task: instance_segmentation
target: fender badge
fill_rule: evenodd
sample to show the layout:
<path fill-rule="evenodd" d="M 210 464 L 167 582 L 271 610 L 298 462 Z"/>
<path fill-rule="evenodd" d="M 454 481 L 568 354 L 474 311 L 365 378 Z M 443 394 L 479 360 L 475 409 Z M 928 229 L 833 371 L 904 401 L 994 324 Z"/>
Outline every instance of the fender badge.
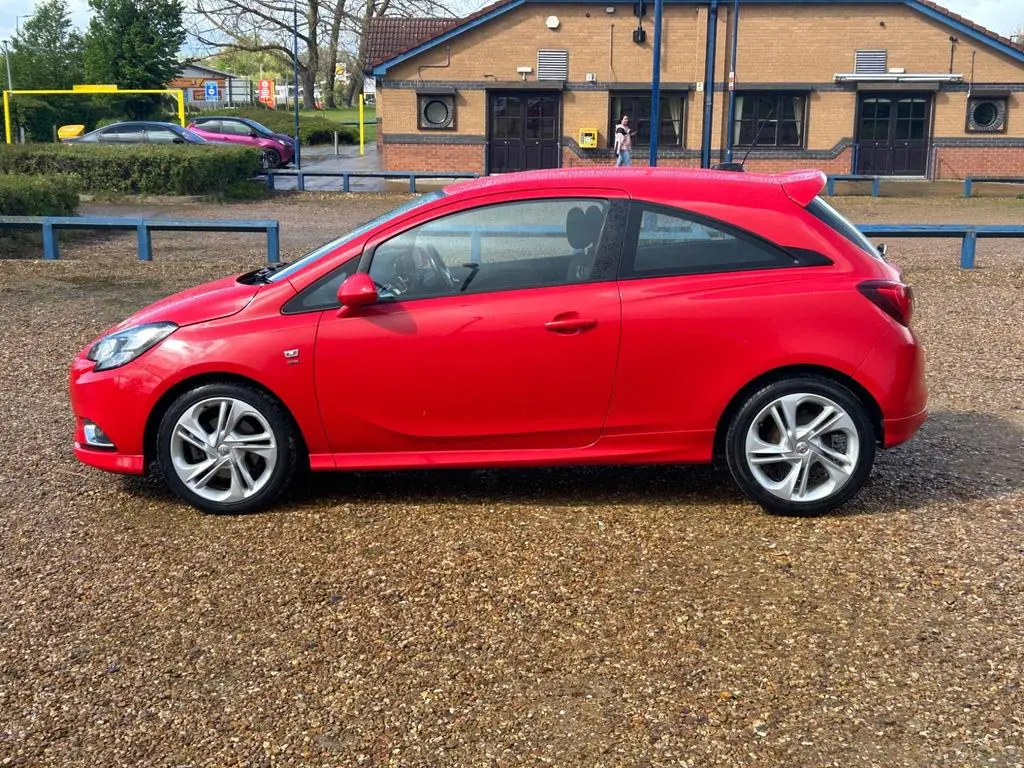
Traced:
<path fill-rule="evenodd" d="M 300 361 L 298 360 L 299 350 L 297 349 L 289 349 L 283 351 L 283 355 L 289 365 L 296 364 Z"/>

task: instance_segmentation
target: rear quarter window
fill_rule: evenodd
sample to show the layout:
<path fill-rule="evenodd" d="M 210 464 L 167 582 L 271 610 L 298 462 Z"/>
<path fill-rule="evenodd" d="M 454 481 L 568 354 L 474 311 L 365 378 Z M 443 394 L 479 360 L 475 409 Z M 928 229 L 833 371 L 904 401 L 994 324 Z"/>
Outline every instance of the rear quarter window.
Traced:
<path fill-rule="evenodd" d="M 858 248 L 876 259 L 883 260 L 881 254 L 871 241 L 853 224 L 822 198 L 816 197 L 805 209 Z"/>

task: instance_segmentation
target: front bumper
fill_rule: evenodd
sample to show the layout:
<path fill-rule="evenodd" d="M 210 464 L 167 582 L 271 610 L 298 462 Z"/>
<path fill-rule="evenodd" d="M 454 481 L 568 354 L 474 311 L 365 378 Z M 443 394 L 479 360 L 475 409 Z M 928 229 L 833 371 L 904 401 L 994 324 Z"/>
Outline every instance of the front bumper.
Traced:
<path fill-rule="evenodd" d="M 76 419 L 73 447 L 76 458 L 85 464 L 107 471 L 128 474 L 141 474 L 145 472 L 144 443 L 146 422 L 158 395 L 159 378 L 134 361 L 111 371 L 95 372 L 93 362 L 80 355 L 73 362 L 70 373 L 69 390 L 72 409 Z M 97 424 L 113 444 L 113 448 L 89 447 L 85 435 L 85 419 Z"/>

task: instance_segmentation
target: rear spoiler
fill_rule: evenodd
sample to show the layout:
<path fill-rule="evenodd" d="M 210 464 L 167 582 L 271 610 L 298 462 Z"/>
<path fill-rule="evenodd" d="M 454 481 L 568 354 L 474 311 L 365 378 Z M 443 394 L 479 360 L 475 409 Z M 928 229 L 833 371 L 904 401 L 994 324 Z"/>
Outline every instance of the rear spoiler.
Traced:
<path fill-rule="evenodd" d="M 806 206 L 815 199 L 827 183 L 827 178 L 824 172 L 817 170 L 806 170 L 779 175 L 781 187 L 790 199 L 802 207 Z"/>
<path fill-rule="evenodd" d="M 821 191 L 827 183 L 827 176 L 821 170 L 802 170 L 772 175 L 760 175 L 761 179 L 767 181 L 776 180 L 790 199 L 802 207 L 806 207 Z M 719 170 L 744 173 L 745 169 L 743 162 L 722 162 L 712 166 L 712 170 Z"/>

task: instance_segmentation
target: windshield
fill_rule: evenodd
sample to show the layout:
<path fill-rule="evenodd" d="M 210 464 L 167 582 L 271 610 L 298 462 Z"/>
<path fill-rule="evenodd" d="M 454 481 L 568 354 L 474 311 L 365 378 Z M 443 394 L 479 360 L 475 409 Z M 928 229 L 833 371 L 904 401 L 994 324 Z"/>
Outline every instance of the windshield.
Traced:
<path fill-rule="evenodd" d="M 355 229 L 342 236 L 323 245 L 269 277 L 269 282 L 275 282 L 289 277 L 294 273 L 317 261 L 322 257 L 380 225 L 407 212 L 441 198 L 445 195 L 440 189 L 420 196 L 409 201 L 398 207 L 362 224 Z"/>
<path fill-rule="evenodd" d="M 808 211 L 824 222 L 824 223 L 870 255 L 876 258 L 882 258 L 881 254 L 869 239 L 853 224 L 821 197 L 816 197 L 807 207 Z"/>

